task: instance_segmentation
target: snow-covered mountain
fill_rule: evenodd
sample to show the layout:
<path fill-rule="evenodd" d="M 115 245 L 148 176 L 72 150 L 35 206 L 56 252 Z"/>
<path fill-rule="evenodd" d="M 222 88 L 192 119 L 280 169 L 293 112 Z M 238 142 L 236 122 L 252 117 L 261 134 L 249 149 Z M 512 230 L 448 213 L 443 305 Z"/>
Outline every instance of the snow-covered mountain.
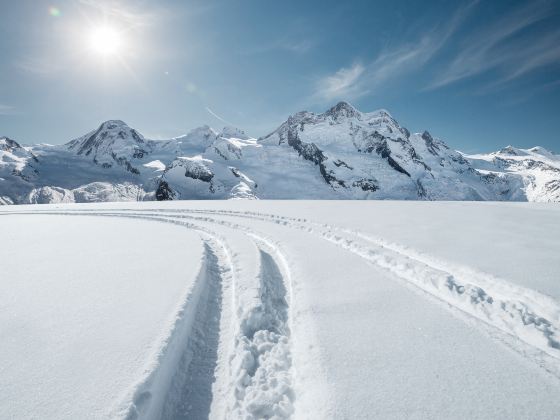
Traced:
<path fill-rule="evenodd" d="M 317 166 L 325 184 L 342 197 L 363 199 L 370 198 L 473 200 L 494 199 L 495 194 L 485 181 L 484 177 L 474 170 L 461 154 L 452 150 L 440 140 L 435 139 L 426 131 L 421 134 L 412 134 L 403 127 L 384 110 L 363 114 L 347 103 L 342 102 L 321 115 L 304 112 L 293 115 L 275 131 L 261 140 L 262 144 L 274 144 L 298 153 L 301 157 Z"/>
<path fill-rule="evenodd" d="M 12 204 L 20 202 L 20 195 L 22 191 L 29 190 L 39 178 L 39 174 L 36 168 L 38 161 L 35 155 L 10 138 L 4 137 L 0 137 L 0 204 Z"/>
<path fill-rule="evenodd" d="M 0 204 L 152 200 L 257 198 L 270 199 L 372 199 L 560 201 L 560 157 L 540 148 L 525 150 L 508 147 L 496 153 L 469 156 L 453 150 L 426 131 L 414 134 L 402 126 L 384 109 L 364 114 L 344 101 L 321 114 L 300 112 L 291 116 L 274 131 L 259 139 L 252 138 L 239 129 L 228 127 L 218 132 L 207 126 L 200 127 L 183 136 L 167 140 L 150 140 L 120 120 L 106 121 L 97 129 L 66 144 L 55 146 L 42 144 L 25 148 L 9 138 L 0 138 Z"/>
<path fill-rule="evenodd" d="M 560 202 L 560 157 L 541 147 L 534 147 L 530 149 L 520 149 L 508 146 L 495 153 L 466 156 L 474 167 L 481 173 L 493 178 L 502 180 L 511 187 L 509 195 L 515 199 L 544 202 Z"/>

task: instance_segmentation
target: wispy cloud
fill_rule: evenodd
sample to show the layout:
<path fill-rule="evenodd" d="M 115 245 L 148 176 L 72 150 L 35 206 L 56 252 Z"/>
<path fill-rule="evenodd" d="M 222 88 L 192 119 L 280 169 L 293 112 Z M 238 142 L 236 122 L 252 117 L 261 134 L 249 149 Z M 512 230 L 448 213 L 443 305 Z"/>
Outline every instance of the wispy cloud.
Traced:
<path fill-rule="evenodd" d="M 366 69 L 361 63 L 356 63 L 348 68 L 340 68 L 335 74 L 322 78 L 317 84 L 315 95 L 318 99 L 328 102 L 333 100 L 342 98 L 353 99 L 367 93 L 362 84 L 362 77 Z"/>
<path fill-rule="evenodd" d="M 421 90 L 431 90 L 447 86 L 458 81 L 486 73 L 492 70 L 497 72 L 494 80 L 481 87 L 479 94 L 497 90 L 507 83 L 535 71 L 560 63 L 560 29 L 546 30 L 546 26 L 533 31 L 535 25 L 547 19 L 553 10 L 552 3 L 546 0 L 526 3 L 513 9 L 474 33 L 472 32 L 457 44 L 457 33 L 480 1 L 475 0 L 456 11 L 452 18 L 447 23 L 417 34 L 415 42 L 387 46 L 371 61 L 357 61 L 352 65 L 338 69 L 335 73 L 321 77 L 316 82 L 312 99 L 313 103 L 329 103 L 339 99 L 354 100 L 377 91 L 385 84 L 423 68 L 437 56 L 445 59 L 445 55 L 439 54 L 445 47 L 448 52 L 451 46 L 459 45 L 457 54 L 443 63 L 433 80 Z"/>
<path fill-rule="evenodd" d="M 532 71 L 560 61 L 560 31 L 555 31 L 539 39 L 536 43 L 532 40 L 528 42 L 520 48 L 512 47 L 509 56 L 510 60 L 516 62 L 517 66 L 512 66 L 500 82 L 506 82 L 522 76 Z"/>
<path fill-rule="evenodd" d="M 518 7 L 479 31 L 465 42 L 459 53 L 443 70 L 426 89 L 433 89 L 445 86 L 458 81 L 485 73 L 491 70 L 498 69 L 503 74 L 497 82 L 503 82 L 512 80 L 530 72 L 560 59 L 560 31 L 546 34 L 541 33 L 527 37 L 523 37 L 523 32 L 536 23 L 541 21 L 549 16 L 551 10 L 549 2 L 538 1 Z"/>
<path fill-rule="evenodd" d="M 457 10 L 448 23 L 418 36 L 419 41 L 388 47 L 381 51 L 375 59 L 364 65 L 359 63 L 340 69 L 334 74 L 325 76 L 317 81 L 315 91 L 312 97 L 315 102 L 331 102 L 336 99 L 344 99 L 353 100 L 371 93 L 383 83 L 409 72 L 417 70 L 425 65 L 440 51 L 459 28 L 478 1 L 474 1 Z"/>

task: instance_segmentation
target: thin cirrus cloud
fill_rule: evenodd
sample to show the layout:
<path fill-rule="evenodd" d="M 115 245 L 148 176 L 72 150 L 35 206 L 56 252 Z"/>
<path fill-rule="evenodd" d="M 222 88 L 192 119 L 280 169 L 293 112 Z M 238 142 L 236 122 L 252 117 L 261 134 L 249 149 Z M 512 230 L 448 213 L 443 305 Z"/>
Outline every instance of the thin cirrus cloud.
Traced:
<path fill-rule="evenodd" d="M 492 22 L 467 34 L 461 39 L 457 40 L 457 32 L 480 2 L 474 1 L 457 10 L 448 24 L 416 36 L 417 42 L 387 48 L 380 52 L 375 59 L 364 64 L 360 60 L 350 66 L 341 68 L 334 73 L 321 78 L 316 82 L 314 91 L 311 97 L 314 103 L 328 103 L 338 99 L 354 100 L 374 92 L 384 83 L 422 69 L 438 55 L 438 67 L 431 82 L 424 86 L 421 91 L 435 90 L 494 70 L 493 79 L 473 92 L 485 94 L 501 87 L 507 83 L 541 69 L 556 65 L 560 62 L 560 29 L 547 29 L 545 25 L 534 30 L 536 26 L 550 17 L 553 7 L 550 1 L 543 0 L 519 6 Z M 458 53 L 449 55 L 451 42 Z"/>
<path fill-rule="evenodd" d="M 418 42 L 403 44 L 399 46 L 385 49 L 373 60 L 364 65 L 358 61 L 349 67 L 341 68 L 333 74 L 317 80 L 312 98 L 313 103 L 328 103 L 338 99 L 354 100 L 370 93 L 384 82 L 420 68 L 429 62 L 444 46 L 460 27 L 479 1 L 474 1 L 458 9 L 447 24 L 438 27 L 420 36 Z"/>
<path fill-rule="evenodd" d="M 531 41 L 527 42 L 522 48 L 513 48 L 510 61 L 515 64 L 501 81 L 506 82 L 522 76 L 534 70 L 559 62 L 560 58 L 560 31 L 555 31 L 540 38 L 537 42 Z"/>
<path fill-rule="evenodd" d="M 335 99 L 345 98 L 352 99 L 365 95 L 369 92 L 364 89 L 362 78 L 367 69 L 360 63 L 354 63 L 351 67 L 339 69 L 335 74 L 324 77 L 317 84 L 316 91 L 313 96 L 321 102 L 329 102 Z"/>
<path fill-rule="evenodd" d="M 518 7 L 501 18 L 478 31 L 476 35 L 469 38 L 464 42 L 459 52 L 424 90 L 430 90 L 443 87 L 462 80 L 480 75 L 493 70 L 498 70 L 500 74 L 491 85 L 496 86 L 518 78 L 530 72 L 556 62 L 560 59 L 560 31 L 546 33 L 530 34 L 524 33 L 537 23 L 546 19 L 551 12 L 550 3 L 541 1 Z"/>

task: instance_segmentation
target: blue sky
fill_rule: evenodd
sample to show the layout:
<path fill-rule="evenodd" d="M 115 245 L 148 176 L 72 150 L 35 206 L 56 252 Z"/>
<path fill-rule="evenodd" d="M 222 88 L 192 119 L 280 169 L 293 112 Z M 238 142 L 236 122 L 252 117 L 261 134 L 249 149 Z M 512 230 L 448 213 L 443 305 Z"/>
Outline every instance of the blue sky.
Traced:
<path fill-rule="evenodd" d="M 269 133 L 291 114 L 301 110 L 321 112 L 343 99 L 366 111 L 384 108 L 411 131 L 428 130 L 454 147 L 467 152 L 490 151 L 511 144 L 521 147 L 540 145 L 560 153 L 560 137 L 556 128 L 560 107 L 560 1 L 375 1 L 371 0 L 271 1 L 253 0 L 185 1 L 17 0 L 0 0 L 0 133 L 27 144 L 37 142 L 62 143 L 90 131 L 106 119 L 122 119 L 148 137 L 165 138 L 179 135 L 203 123 L 219 128 L 225 124 L 239 126 L 255 137 Z M 91 51 L 91 33 L 101 26 L 113 28 L 120 36 L 120 48 L 108 56 Z"/>

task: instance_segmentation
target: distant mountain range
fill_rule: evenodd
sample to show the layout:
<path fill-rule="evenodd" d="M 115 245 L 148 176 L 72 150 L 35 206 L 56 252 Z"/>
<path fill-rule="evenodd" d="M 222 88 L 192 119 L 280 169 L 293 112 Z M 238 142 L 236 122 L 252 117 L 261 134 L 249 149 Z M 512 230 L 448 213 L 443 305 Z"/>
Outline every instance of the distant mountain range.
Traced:
<path fill-rule="evenodd" d="M 97 129 L 64 145 L 37 145 L 24 147 L 14 140 L 0 136 L 0 204 L 198 199 L 363 199 L 529 201 L 560 201 L 560 157 L 540 147 L 520 149 L 509 146 L 497 152 L 478 155 L 467 155 L 451 149 L 441 140 L 433 137 L 429 132 L 413 133 L 403 127 L 384 109 L 365 114 L 344 101 L 323 113 L 300 112 L 291 116 L 272 133 L 259 139 L 249 137 L 243 131 L 228 127 L 218 132 L 207 126 L 198 128 L 181 137 L 168 140 L 149 140 L 123 122 L 115 120 L 105 122 Z"/>

